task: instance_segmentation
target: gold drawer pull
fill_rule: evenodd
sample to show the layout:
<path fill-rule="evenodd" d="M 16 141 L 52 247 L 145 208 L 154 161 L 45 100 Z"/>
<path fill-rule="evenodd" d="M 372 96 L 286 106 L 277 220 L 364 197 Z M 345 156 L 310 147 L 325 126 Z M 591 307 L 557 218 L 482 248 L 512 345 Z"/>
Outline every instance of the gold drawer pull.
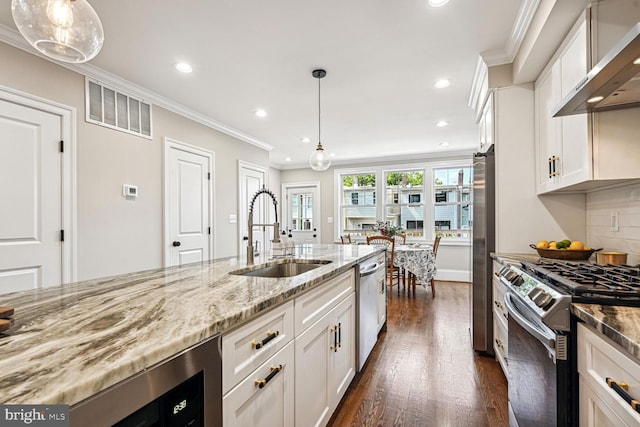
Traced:
<path fill-rule="evenodd" d="M 262 348 L 269 342 L 279 335 L 279 331 L 276 331 L 272 333 L 271 332 L 267 332 L 267 337 L 264 339 L 258 342 L 252 342 L 252 348 L 256 349 L 257 350 Z"/>
<path fill-rule="evenodd" d="M 268 382 L 283 369 L 283 365 L 276 365 L 278 366 L 273 366 L 270 368 L 270 372 L 268 376 L 263 379 L 259 380 L 255 380 L 255 386 L 259 388 L 260 389 L 264 388 Z"/>

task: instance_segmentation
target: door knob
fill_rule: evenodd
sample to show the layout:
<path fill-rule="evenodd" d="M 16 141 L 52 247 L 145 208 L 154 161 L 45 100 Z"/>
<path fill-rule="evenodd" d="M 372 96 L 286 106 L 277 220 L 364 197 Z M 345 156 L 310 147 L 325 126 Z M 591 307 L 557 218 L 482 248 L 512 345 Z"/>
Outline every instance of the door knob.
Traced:
<path fill-rule="evenodd" d="M 316 234 L 314 234 L 313 237 L 316 238 Z"/>
<path fill-rule="evenodd" d="M 173 241 L 172 245 L 175 247 L 179 247 L 181 244 L 181 242 L 177 241 Z"/>

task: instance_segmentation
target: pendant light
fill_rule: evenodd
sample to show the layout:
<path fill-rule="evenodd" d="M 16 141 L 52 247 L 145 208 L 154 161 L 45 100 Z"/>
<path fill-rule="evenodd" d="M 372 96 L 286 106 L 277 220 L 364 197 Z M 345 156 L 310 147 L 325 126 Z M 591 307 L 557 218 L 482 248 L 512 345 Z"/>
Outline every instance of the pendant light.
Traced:
<path fill-rule="evenodd" d="M 312 76 L 318 79 L 318 144 L 316 150 L 310 155 L 309 162 L 310 166 L 313 170 L 320 171 L 325 171 L 330 167 L 331 161 L 328 154 L 324 150 L 322 146 L 320 137 L 321 133 L 321 115 L 320 92 L 320 80 L 326 76 L 326 71 L 322 69 L 317 69 L 312 72 Z"/>
<path fill-rule="evenodd" d="M 22 36 L 34 47 L 46 56 L 60 61 L 72 63 L 82 63 L 90 60 L 96 56 L 102 47 L 104 40 L 103 28 L 99 17 L 86 0 L 12 0 L 11 4 L 13 19 Z"/>

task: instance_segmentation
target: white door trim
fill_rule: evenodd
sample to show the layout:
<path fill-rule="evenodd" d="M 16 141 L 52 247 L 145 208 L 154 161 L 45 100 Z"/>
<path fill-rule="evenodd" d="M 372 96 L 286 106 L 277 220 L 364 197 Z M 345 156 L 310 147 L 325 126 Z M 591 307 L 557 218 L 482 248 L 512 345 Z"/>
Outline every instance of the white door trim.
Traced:
<path fill-rule="evenodd" d="M 0 85 L 0 99 L 11 102 L 31 108 L 37 109 L 60 116 L 62 137 L 64 144 L 64 150 L 62 154 L 62 175 L 61 179 L 62 191 L 62 227 L 64 231 L 64 243 L 62 247 L 62 284 L 69 283 L 77 281 L 77 157 L 76 145 L 77 113 L 76 108 Z"/>
<path fill-rule="evenodd" d="M 263 166 L 238 159 L 238 221 L 241 217 L 240 212 L 248 213 L 249 206 L 245 206 L 245 202 L 241 199 L 241 188 L 243 184 L 242 180 L 243 174 L 243 170 L 253 170 L 264 174 L 264 184 L 265 188 L 269 188 L 268 181 L 269 176 L 267 168 Z M 241 225 L 238 225 L 237 229 L 238 237 L 238 255 L 241 256 L 244 254 L 243 235 L 243 229 Z M 270 209 L 271 203 L 265 204 L 264 215 L 270 215 L 271 210 Z M 260 219 L 260 223 L 264 223 L 269 222 L 267 218 Z M 254 223 L 256 223 L 256 219 L 254 217 Z"/>
<path fill-rule="evenodd" d="M 214 167 L 215 161 L 215 153 L 211 151 L 167 137 L 162 137 L 163 143 L 163 241 L 163 266 L 167 266 L 171 265 L 171 255 L 168 249 L 171 238 L 169 230 L 169 207 L 167 202 L 170 182 L 167 176 L 169 172 L 169 149 L 176 149 L 202 156 L 208 158 L 209 168 L 211 172 L 211 177 L 208 190 L 209 194 L 208 219 L 212 230 L 208 237 L 209 255 L 209 259 L 215 259 L 214 246 L 216 230 L 215 223 L 215 213 L 213 207 L 215 204 L 215 194 L 213 190 L 215 187 L 215 171 Z"/>
<path fill-rule="evenodd" d="M 315 221 L 316 227 L 316 232 L 318 236 L 318 242 L 322 242 L 322 221 L 321 214 L 322 216 L 321 207 L 321 188 L 320 181 L 310 181 L 306 182 L 299 182 L 283 183 L 281 186 L 281 196 L 283 200 L 281 208 L 281 229 L 284 230 L 289 222 L 289 201 L 287 197 L 288 191 L 291 188 L 315 187 L 316 193 L 318 200 L 315 200 L 313 205 L 314 213 L 314 217 L 318 219 Z"/>

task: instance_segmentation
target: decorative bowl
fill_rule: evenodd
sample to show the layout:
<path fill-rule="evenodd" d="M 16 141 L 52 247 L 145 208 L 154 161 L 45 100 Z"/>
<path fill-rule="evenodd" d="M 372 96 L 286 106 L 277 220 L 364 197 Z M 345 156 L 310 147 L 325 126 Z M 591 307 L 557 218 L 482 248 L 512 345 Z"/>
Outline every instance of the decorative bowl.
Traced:
<path fill-rule="evenodd" d="M 594 252 L 600 251 L 601 249 L 578 250 L 564 249 L 545 249 L 537 248 L 535 244 L 530 244 L 530 247 L 536 250 L 540 257 L 548 258 L 553 259 L 573 261 L 579 261 L 588 260 Z"/>

